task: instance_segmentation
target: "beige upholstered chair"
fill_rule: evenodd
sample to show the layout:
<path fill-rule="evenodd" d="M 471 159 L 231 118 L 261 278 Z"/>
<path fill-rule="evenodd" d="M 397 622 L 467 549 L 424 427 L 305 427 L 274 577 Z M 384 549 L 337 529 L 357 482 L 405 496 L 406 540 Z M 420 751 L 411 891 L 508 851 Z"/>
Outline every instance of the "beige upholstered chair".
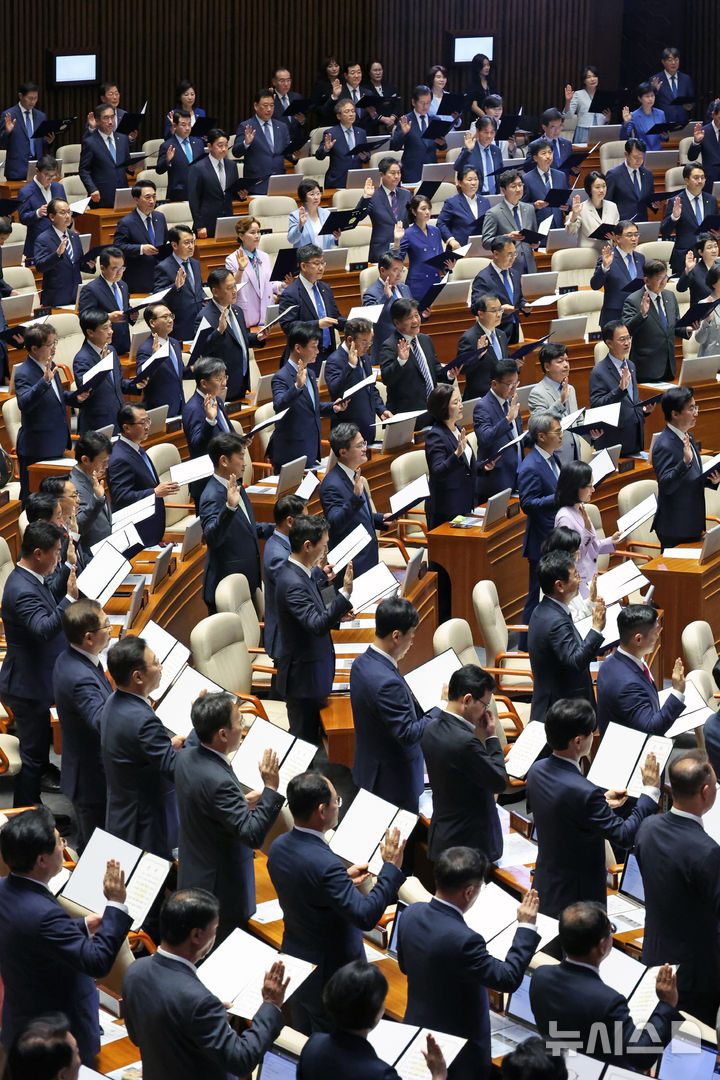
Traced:
<path fill-rule="evenodd" d="M 585 506 L 588 517 L 596 532 L 598 540 L 603 540 L 606 536 L 600 512 L 596 504 L 588 503 Z M 610 557 L 610 554 L 602 554 L 598 556 L 597 563 L 598 571 L 602 572 L 608 569 Z"/>
<path fill-rule="evenodd" d="M 9 244 L 24 243 L 27 235 L 27 226 L 19 222 L 12 222 L 11 231 L 7 241 Z"/>
<path fill-rule="evenodd" d="M 71 201 L 79 200 L 87 197 L 87 191 L 79 175 L 73 173 L 69 175 L 64 175 L 61 181 L 65 190 L 67 198 Z"/>
<path fill-rule="evenodd" d="M 272 401 L 258 407 L 255 413 L 254 423 L 257 425 L 267 419 L 274 414 L 274 407 Z M 261 430 L 257 436 L 259 440 L 263 456 L 266 454 L 268 444 L 274 428 L 274 424 Z"/>
<path fill-rule="evenodd" d="M 76 144 L 65 144 L 58 152 L 58 160 L 62 162 L 62 168 L 63 186 L 65 186 L 64 179 L 70 174 L 78 174 L 79 164 L 82 148 L 82 143 Z M 66 193 L 69 194 L 67 187 L 65 187 Z"/>
<path fill-rule="evenodd" d="M 175 202 L 165 203 L 157 207 L 157 210 L 164 215 L 167 223 L 167 227 L 170 228 L 175 225 L 182 224 L 192 227 L 193 219 L 188 200 Z"/>
<path fill-rule="evenodd" d="M 162 174 L 157 172 L 153 166 L 157 163 L 157 157 L 153 160 L 148 160 L 146 163 L 148 167 L 140 171 L 137 176 L 137 181 L 152 181 L 156 186 L 157 200 L 165 199 L 167 193 L 168 177 L 167 173 Z"/>
<path fill-rule="evenodd" d="M 165 534 L 182 537 L 189 525 L 196 520 L 194 505 L 191 501 L 187 484 L 181 484 L 177 493 L 164 497 L 166 516 Z M 181 460 L 178 448 L 173 443 L 160 443 L 147 448 L 148 456 L 155 468 L 161 483 L 170 480 L 170 467 L 179 464 Z"/>
<path fill-rule="evenodd" d="M 588 288 L 597 260 L 597 253 L 592 248 L 570 248 L 554 251 L 551 256 L 551 271 L 558 271 L 557 288 L 574 286 Z"/>
<path fill-rule="evenodd" d="M 558 317 L 565 317 L 575 315 L 587 315 L 587 333 L 592 333 L 600 330 L 599 316 L 603 303 L 603 293 L 590 290 L 583 290 L 578 292 L 561 295 L 557 301 Z"/>
<path fill-rule="evenodd" d="M 36 282 L 31 268 L 22 266 L 6 267 L 3 272 L 3 276 L 6 283 L 11 288 L 21 294 L 34 294 L 34 298 L 33 303 L 35 307 L 39 306 L 39 299 Z"/>
<path fill-rule="evenodd" d="M 371 154 L 369 162 L 369 167 L 373 169 L 377 168 L 381 160 L 386 157 L 391 157 L 398 161 L 402 161 L 403 151 L 397 151 L 384 149 Z"/>
<path fill-rule="evenodd" d="M 489 580 L 481 580 L 474 587 L 472 597 L 475 615 L 481 631 L 486 652 L 487 669 L 495 675 L 498 691 L 510 695 L 524 694 L 528 695 L 532 693 L 532 676 L 528 652 L 507 652 L 509 630 L 527 630 L 525 626 L 519 624 L 507 625 L 500 606 L 495 582 Z"/>
<path fill-rule="evenodd" d="M 709 623 L 703 620 L 697 620 L 688 624 L 682 632 L 681 639 L 687 670 L 694 670 L 700 669 L 712 676 L 712 670 L 718 659 L 718 653 L 715 645 L 713 632 Z"/>
<path fill-rule="evenodd" d="M 260 646 L 261 632 L 258 610 L 264 607 L 261 589 L 256 590 L 256 596 L 251 596 L 247 577 L 243 574 L 230 574 L 221 580 L 216 589 L 215 600 L 217 612 L 229 612 L 239 615 L 243 623 L 244 639 L 250 653 L 256 656 L 257 663 L 269 666 L 273 663 Z"/>
<path fill-rule="evenodd" d="M 682 174 L 683 170 L 683 165 L 676 165 L 666 170 L 665 175 L 665 191 L 681 191 L 684 186 L 684 182 Z"/>
<path fill-rule="evenodd" d="M 360 263 L 367 264 L 368 260 L 372 228 L 370 224 L 363 221 L 354 228 L 342 231 L 340 235 L 339 247 L 348 248 L 347 264 L 351 265 Z"/>
<path fill-rule="evenodd" d="M 488 266 L 491 260 L 489 258 L 479 257 L 467 257 L 460 260 L 456 263 L 451 280 L 455 281 L 462 280 L 473 280 L 477 274 Z"/>
<path fill-rule="evenodd" d="M 335 191 L 332 198 L 332 206 L 336 209 L 354 209 L 361 197 L 363 191 L 353 188 L 349 189 L 343 188 Z"/>
<path fill-rule="evenodd" d="M 625 140 L 612 140 L 601 144 L 599 152 L 600 171 L 606 174 L 608 170 L 624 162 L 624 152 Z"/>
<path fill-rule="evenodd" d="M 312 155 L 299 159 L 294 167 L 294 173 L 304 176 L 311 176 L 317 178 L 318 182 L 322 185 L 330 163 L 329 157 L 319 161 Z"/>
<path fill-rule="evenodd" d="M 390 471 L 395 492 L 399 491 L 408 484 L 417 479 L 422 475 L 428 475 L 427 459 L 424 450 L 413 450 L 400 455 L 391 462 Z M 416 507 L 407 513 L 406 517 L 402 519 L 402 526 L 400 534 L 406 543 L 423 546 L 427 546 L 427 538 L 426 517 L 424 508 Z"/>
<path fill-rule="evenodd" d="M 0 602 L 6 581 L 15 565 L 14 561 L 7 542 L 4 538 L 0 537 Z"/>
<path fill-rule="evenodd" d="M 21 415 L 16 397 L 9 397 L 2 405 L 2 413 L 4 425 L 11 445 L 14 451 L 17 441 L 17 437 L 21 424 Z"/>
<path fill-rule="evenodd" d="M 651 527 L 653 520 L 649 520 L 629 534 L 627 538 L 623 540 L 623 547 L 632 552 L 637 562 L 644 562 L 660 553 L 660 544 L 657 536 Z M 622 516 L 652 494 L 657 494 L 658 487 L 655 480 L 646 479 L 634 482 L 621 488 L 618 493 L 618 515 Z"/>
<path fill-rule="evenodd" d="M 673 241 L 657 240 L 639 244 L 636 250 L 644 255 L 646 260 L 651 259 L 661 259 L 669 263 L 674 245 Z"/>
<path fill-rule="evenodd" d="M 684 165 L 689 162 L 688 151 L 694 140 L 692 136 L 690 136 L 680 140 L 678 147 L 678 161 L 679 165 Z"/>
<path fill-rule="evenodd" d="M 292 196 L 257 196 L 249 201 L 248 214 L 259 218 L 262 231 L 283 232 L 287 234 L 289 213 L 297 209 L 297 202 Z"/>
<path fill-rule="evenodd" d="M 80 326 L 79 318 L 76 314 L 64 312 L 52 315 L 52 324 L 56 331 L 57 337 L 57 345 L 54 358 L 56 365 L 64 365 L 69 371 L 73 373 L 73 362 L 75 356 L 84 343 L 85 338 Z"/>
<path fill-rule="evenodd" d="M 156 138 L 146 140 L 142 145 L 142 150 L 146 155 L 145 161 L 148 167 L 152 167 L 156 164 L 160 148 L 164 140 Z"/>

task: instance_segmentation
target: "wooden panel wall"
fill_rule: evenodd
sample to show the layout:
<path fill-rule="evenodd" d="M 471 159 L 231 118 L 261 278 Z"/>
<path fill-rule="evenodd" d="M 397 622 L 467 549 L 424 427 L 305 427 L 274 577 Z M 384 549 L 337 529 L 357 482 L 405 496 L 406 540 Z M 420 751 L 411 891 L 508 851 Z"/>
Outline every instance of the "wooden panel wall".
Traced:
<path fill-rule="evenodd" d="M 40 26 L 28 26 L 27 6 L 18 0 L 3 0 L 3 107 L 16 101 L 16 83 L 32 77 L 44 87 L 39 106 L 48 114 L 86 113 L 95 102 L 91 89 L 52 92 L 46 89 L 45 47 L 68 50 L 96 49 L 101 55 L 101 77 L 118 80 L 124 108 L 139 108 L 146 97 L 151 101 L 144 138 L 159 136 L 177 79 L 188 76 L 197 84 L 199 104 L 232 130 L 251 113 L 252 92 L 266 83 L 276 61 L 290 66 L 300 92 L 309 92 L 322 56 L 329 52 L 359 57 L 363 62 L 377 54 L 383 59 L 387 75 L 405 95 L 433 63 L 447 62 L 445 31 L 465 29 L 496 34 L 496 81 L 505 94 L 508 109 L 524 105 L 526 113 L 535 113 L 551 104 L 561 104 L 564 82 L 577 79 L 583 63 L 600 62 L 606 86 L 619 75 L 619 24 L 611 15 L 621 10 L 622 0 L 548 0 L 399 0 L 268 0 L 254 5 L 245 0 L 138 0 L 134 3 L 92 4 L 85 0 L 67 0 L 59 5 L 45 0 L 33 9 Z M 467 73 L 457 72 L 449 87 L 464 88 Z M 67 141 L 79 140 L 80 122 Z"/>

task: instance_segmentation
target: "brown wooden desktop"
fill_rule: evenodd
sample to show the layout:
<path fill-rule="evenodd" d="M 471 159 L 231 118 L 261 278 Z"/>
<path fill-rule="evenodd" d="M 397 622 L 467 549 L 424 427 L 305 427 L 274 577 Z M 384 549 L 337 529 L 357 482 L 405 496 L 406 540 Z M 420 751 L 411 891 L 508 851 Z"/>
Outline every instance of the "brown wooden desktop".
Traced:
<path fill-rule="evenodd" d="M 655 587 L 653 600 L 664 612 L 665 659 L 664 666 L 664 677 L 670 678 L 675 658 L 683 656 L 682 641 L 682 631 L 693 620 L 706 620 L 712 628 L 714 637 L 717 644 L 720 624 L 720 554 L 714 556 L 700 566 L 695 559 L 669 558 L 661 554 L 643 565 L 642 571 Z M 680 546 L 699 548 L 701 543 Z"/>

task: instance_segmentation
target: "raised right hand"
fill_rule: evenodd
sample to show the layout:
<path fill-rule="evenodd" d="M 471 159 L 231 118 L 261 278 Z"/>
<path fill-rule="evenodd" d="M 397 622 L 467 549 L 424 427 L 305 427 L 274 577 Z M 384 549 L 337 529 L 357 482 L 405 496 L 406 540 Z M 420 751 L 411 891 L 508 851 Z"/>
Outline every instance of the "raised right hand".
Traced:
<path fill-rule="evenodd" d="M 427 1047 L 427 1051 L 422 1051 L 424 1057 L 429 1071 L 434 1080 L 446 1080 L 447 1074 L 447 1066 L 441 1049 L 432 1034 L 428 1033 L 426 1041 Z"/>
<path fill-rule="evenodd" d="M 107 900 L 119 903 L 125 903 L 126 897 L 125 876 L 124 871 L 120 868 L 120 863 L 115 860 L 108 860 L 103 881 L 103 893 Z"/>
<path fill-rule="evenodd" d="M 410 343 L 403 337 L 398 343 L 398 355 L 399 359 L 405 362 L 409 359 L 410 353 Z"/>
<path fill-rule="evenodd" d="M 303 229 L 307 223 L 308 217 L 307 211 L 303 205 L 299 209 L 299 223 L 300 229 Z"/>
<path fill-rule="evenodd" d="M 522 923 L 535 925 L 539 908 L 539 893 L 531 887 L 523 896 L 521 903 L 517 911 L 517 919 L 518 923 Z"/>
<path fill-rule="evenodd" d="M 620 390 L 626 390 L 629 386 L 631 382 L 631 375 L 629 367 L 625 366 L 621 369 L 621 373 L 619 387 Z"/>
<path fill-rule="evenodd" d="M 227 497 L 226 502 L 229 507 L 233 508 L 238 506 L 240 501 L 240 493 L 237 481 L 237 478 L 235 474 L 231 474 L 228 478 L 227 493 Z"/>
<path fill-rule="evenodd" d="M 75 600 L 77 600 L 79 596 L 79 591 L 77 585 L 76 571 L 75 566 L 72 566 L 68 579 L 66 589 L 66 593 Z"/>
<path fill-rule="evenodd" d="M 210 394 L 204 396 L 203 405 L 206 418 L 211 421 L 215 421 L 217 419 L 218 407 L 216 398 Z"/>
<path fill-rule="evenodd" d="M 641 768 L 641 773 L 643 785 L 659 788 L 660 778 L 660 770 L 655 753 L 649 752 Z"/>
<path fill-rule="evenodd" d="M 671 678 L 673 690 L 674 689 L 681 693 L 685 692 L 686 681 L 684 674 L 684 666 L 682 660 L 678 657 L 675 662 Z"/>
<path fill-rule="evenodd" d="M 405 847 L 405 840 L 401 840 L 399 830 L 395 827 L 391 830 L 386 830 L 385 836 L 380 845 L 381 859 L 385 862 L 390 863 L 400 868 L 402 863 Z"/>
<path fill-rule="evenodd" d="M 696 144 L 700 143 L 704 138 L 705 132 L 704 134 L 703 126 L 700 122 L 696 122 L 693 133 L 693 139 Z"/>
<path fill-rule="evenodd" d="M 259 771 L 265 787 L 277 791 L 279 786 L 279 761 L 276 751 L 270 748 L 266 748 L 261 759 L 258 763 Z"/>
<path fill-rule="evenodd" d="M 105 496 L 105 492 L 103 487 L 97 475 L 97 471 L 93 471 L 92 476 L 93 492 L 96 497 L 101 498 Z"/>
<path fill-rule="evenodd" d="M 368 177 L 365 182 L 363 190 L 363 195 L 366 197 L 372 197 L 375 191 L 375 186 L 372 177 Z"/>
<path fill-rule="evenodd" d="M 247 148 L 252 143 L 255 136 L 255 130 L 250 124 L 246 124 L 244 131 L 244 144 Z"/>
<path fill-rule="evenodd" d="M 513 424 L 517 417 L 520 409 L 520 400 L 518 395 L 515 392 L 508 407 L 507 419 L 510 424 Z"/>
<path fill-rule="evenodd" d="M 324 137 L 324 150 L 329 151 L 335 146 L 335 141 L 332 137 L 329 131 L 326 131 Z"/>
<path fill-rule="evenodd" d="M 605 244 L 602 249 L 601 256 L 602 254 L 602 265 L 605 270 L 608 270 L 612 264 L 614 257 L 614 252 L 612 246 L 609 244 Z"/>
<path fill-rule="evenodd" d="M 399 118 L 399 125 L 401 129 L 403 134 L 406 135 L 410 132 L 411 128 L 411 124 L 408 118 L 404 115 Z"/>
<path fill-rule="evenodd" d="M 290 978 L 284 979 L 285 973 L 285 968 L 282 961 L 276 961 L 265 974 L 261 993 L 263 1002 L 273 1004 L 279 1008 L 282 1006 L 285 994 Z"/>
<path fill-rule="evenodd" d="M 604 629 L 606 620 L 606 608 L 605 601 L 600 597 L 596 602 L 593 608 L 592 619 L 592 628 L 600 633 Z"/>
<path fill-rule="evenodd" d="M 11 116 L 9 112 L 6 112 L 4 118 L 6 133 L 11 134 L 15 126 L 15 120 Z"/>
<path fill-rule="evenodd" d="M 693 461 L 693 451 L 689 433 L 686 431 L 683 442 L 683 460 L 686 465 L 692 465 Z"/>
<path fill-rule="evenodd" d="M 175 146 L 170 145 L 166 152 L 166 159 L 169 163 L 174 159 L 175 153 Z"/>
<path fill-rule="evenodd" d="M 677 977 L 670 964 L 663 964 L 659 969 L 656 980 L 656 992 L 658 999 L 662 1002 L 666 1002 L 676 1009 L 678 1002 Z"/>
<path fill-rule="evenodd" d="M 295 384 L 297 388 L 301 388 L 305 385 L 307 377 L 307 369 L 305 365 L 302 361 L 298 361 L 298 368 L 296 376 Z"/>
<path fill-rule="evenodd" d="M 640 312 L 643 317 L 647 316 L 649 311 L 650 305 L 650 296 L 649 291 L 645 290 L 641 299 L 640 306 Z"/>

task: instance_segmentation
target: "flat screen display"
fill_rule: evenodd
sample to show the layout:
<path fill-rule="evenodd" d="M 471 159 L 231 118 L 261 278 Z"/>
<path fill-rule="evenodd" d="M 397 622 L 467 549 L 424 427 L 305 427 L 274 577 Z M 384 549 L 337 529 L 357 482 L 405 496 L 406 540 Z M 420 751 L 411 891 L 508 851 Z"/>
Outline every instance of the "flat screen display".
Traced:
<path fill-rule="evenodd" d="M 59 85 L 65 84 L 88 83 L 97 82 L 97 53 L 83 53 L 81 54 L 70 54 L 54 55 L 54 82 Z"/>
<path fill-rule="evenodd" d="M 454 50 L 453 61 L 456 63 L 470 63 L 476 54 L 481 53 L 485 55 L 492 61 L 493 55 L 494 40 L 493 36 L 458 36 L 454 38 Z"/>

